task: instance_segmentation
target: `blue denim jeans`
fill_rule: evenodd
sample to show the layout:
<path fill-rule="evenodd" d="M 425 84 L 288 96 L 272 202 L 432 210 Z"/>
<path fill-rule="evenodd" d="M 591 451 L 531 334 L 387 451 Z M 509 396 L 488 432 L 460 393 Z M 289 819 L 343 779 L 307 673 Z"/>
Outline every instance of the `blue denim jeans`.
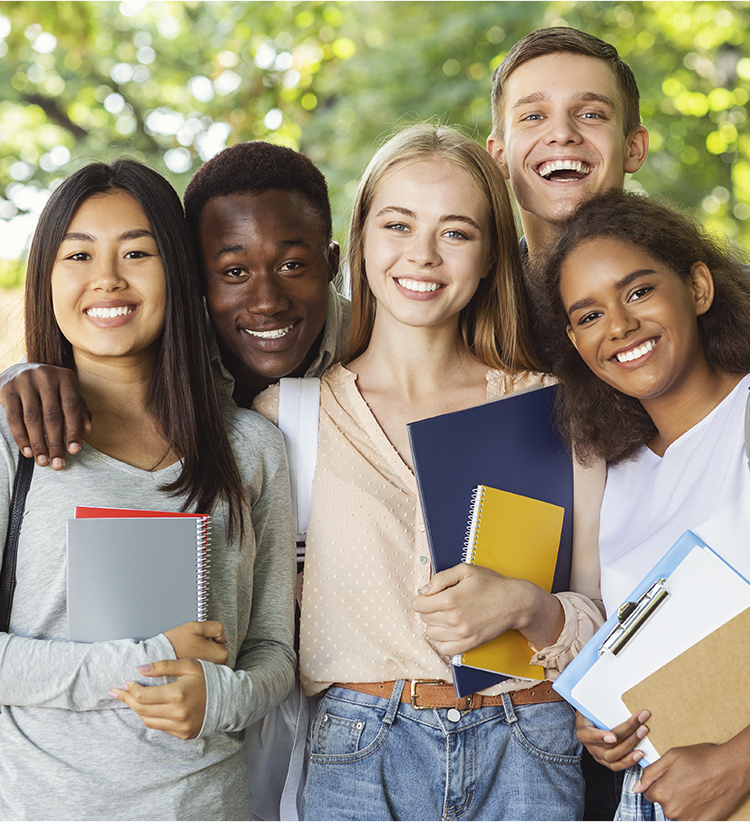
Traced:
<path fill-rule="evenodd" d="M 311 749 L 308 773 L 302 800 L 302 820 L 486 820 L 573 820 L 582 818 L 584 786 L 580 763 L 581 747 L 575 736 L 574 710 L 564 701 L 514 707 L 506 695 L 502 705 L 462 712 L 459 721 L 451 722 L 445 709 L 416 710 L 400 701 L 402 683 L 397 683 L 390 700 L 338 687 L 331 687 L 320 704 L 311 732 Z"/>

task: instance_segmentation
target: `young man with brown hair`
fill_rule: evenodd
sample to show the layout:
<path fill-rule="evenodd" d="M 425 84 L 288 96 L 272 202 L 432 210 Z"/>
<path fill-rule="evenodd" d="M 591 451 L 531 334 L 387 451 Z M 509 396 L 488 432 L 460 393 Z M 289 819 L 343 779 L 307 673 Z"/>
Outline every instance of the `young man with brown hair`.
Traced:
<path fill-rule="evenodd" d="M 486 147 L 500 166 L 515 195 L 525 235 L 521 242 L 526 260 L 526 283 L 532 306 L 541 298 L 534 277 L 535 263 L 544 258 L 545 248 L 556 241 L 563 223 L 583 201 L 597 193 L 624 185 L 626 175 L 641 168 L 648 152 L 648 132 L 641 123 L 638 86 L 632 71 L 620 58 L 615 47 L 587 33 L 572 28 L 552 27 L 534 31 L 514 44 L 493 74 L 492 99 L 493 126 Z M 620 779 L 584 751 L 582 762 L 586 784 L 584 819 L 612 819 L 619 801 Z M 544 329 L 535 324 L 534 330 L 542 345 Z"/>
<path fill-rule="evenodd" d="M 494 73 L 492 91 L 493 127 L 486 146 L 511 184 L 519 209 L 529 257 L 532 262 L 545 246 L 556 239 L 560 225 L 582 201 L 596 193 L 612 188 L 623 188 L 626 174 L 636 172 L 645 160 L 648 148 L 648 133 L 640 120 L 638 87 L 631 69 L 621 60 L 615 48 L 596 37 L 572 28 L 553 27 L 534 31 L 513 45 Z"/>

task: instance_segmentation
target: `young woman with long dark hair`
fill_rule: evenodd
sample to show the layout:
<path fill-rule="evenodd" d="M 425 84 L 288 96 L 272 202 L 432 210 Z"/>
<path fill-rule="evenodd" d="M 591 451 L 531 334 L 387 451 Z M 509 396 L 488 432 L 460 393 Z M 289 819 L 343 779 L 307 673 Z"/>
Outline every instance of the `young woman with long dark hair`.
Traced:
<path fill-rule="evenodd" d="M 246 819 L 248 801 L 242 728 L 281 701 L 292 686 L 295 656 L 292 649 L 293 545 L 285 455 L 279 433 L 254 413 L 220 405 L 211 376 L 196 267 L 178 195 L 162 177 L 135 161 L 119 160 L 110 165 L 94 163 L 73 174 L 55 190 L 43 212 L 31 247 L 26 286 L 26 342 L 30 360 L 74 369 L 93 420 L 91 433 L 61 473 L 36 472 L 30 487 L 19 541 L 17 579 L 9 633 L 0 635 L 0 815 L 4 818 Z M 120 640 L 88 644 L 67 642 L 65 524 L 76 504 L 210 513 L 213 544 L 208 611 L 212 621 L 188 623 L 144 641 Z M 4 417 L 0 422 L 1 512 L 5 526 L 18 454 Z"/>

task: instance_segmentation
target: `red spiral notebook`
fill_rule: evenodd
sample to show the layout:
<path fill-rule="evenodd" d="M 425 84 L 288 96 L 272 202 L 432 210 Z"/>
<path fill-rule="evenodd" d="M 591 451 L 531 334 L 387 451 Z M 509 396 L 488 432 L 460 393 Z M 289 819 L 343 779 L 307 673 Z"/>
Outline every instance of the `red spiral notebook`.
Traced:
<path fill-rule="evenodd" d="M 208 515 L 172 512 L 78 506 L 73 519 L 67 521 L 68 595 L 68 639 L 89 642 L 129 638 L 144 640 L 187 622 L 206 619 L 210 549 L 210 520 Z"/>

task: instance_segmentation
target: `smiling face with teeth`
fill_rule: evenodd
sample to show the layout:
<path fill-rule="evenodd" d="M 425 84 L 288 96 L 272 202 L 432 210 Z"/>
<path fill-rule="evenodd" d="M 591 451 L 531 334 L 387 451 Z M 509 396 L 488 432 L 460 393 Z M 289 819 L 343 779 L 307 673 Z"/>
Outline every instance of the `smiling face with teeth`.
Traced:
<path fill-rule="evenodd" d="M 503 134 L 491 134 L 486 145 L 510 182 L 519 207 L 530 253 L 556 237 L 559 232 L 558 225 L 585 199 L 596 193 L 623 186 L 625 174 L 637 171 L 645 160 L 649 136 L 642 125 L 627 136 L 623 130 L 624 104 L 613 70 L 603 59 L 570 52 L 558 52 L 530 59 L 517 67 L 508 77 L 503 96 Z"/>
<path fill-rule="evenodd" d="M 699 397 L 710 370 L 699 334 L 697 317 L 709 310 L 713 297 L 713 282 L 710 272 L 703 263 L 695 263 L 685 281 L 669 268 L 635 245 L 611 238 L 587 239 L 574 248 L 561 267 L 560 294 L 569 319 L 568 335 L 586 364 L 601 379 L 623 393 L 638 398 L 649 413 L 656 403 L 671 402 L 677 397 Z"/>
<path fill-rule="evenodd" d="M 398 164 L 376 185 L 363 236 L 363 253 L 367 282 L 376 301 L 375 324 L 392 321 L 418 327 L 457 326 L 459 314 L 475 294 L 481 280 L 490 272 L 490 227 L 484 196 L 475 182 L 459 165 L 445 158 L 437 157 Z"/>
<path fill-rule="evenodd" d="M 167 295 L 165 274 L 158 246 L 150 224 L 142 208 L 131 194 L 120 190 L 111 193 L 94 195 L 83 201 L 72 218 L 56 256 L 51 275 L 52 304 L 56 320 L 64 336 L 71 344 L 76 362 L 80 364 L 81 358 L 108 359 L 114 357 L 150 357 L 153 346 L 164 328 Z"/>
<path fill-rule="evenodd" d="M 223 361 L 236 379 L 235 399 L 245 401 L 284 376 L 301 376 L 317 354 L 326 318 L 328 285 L 338 270 L 338 245 L 328 242 L 323 220 L 302 191 L 270 189 L 258 194 L 244 192 L 214 197 L 205 204 L 200 219 L 200 238 L 207 306 L 220 345 Z"/>

